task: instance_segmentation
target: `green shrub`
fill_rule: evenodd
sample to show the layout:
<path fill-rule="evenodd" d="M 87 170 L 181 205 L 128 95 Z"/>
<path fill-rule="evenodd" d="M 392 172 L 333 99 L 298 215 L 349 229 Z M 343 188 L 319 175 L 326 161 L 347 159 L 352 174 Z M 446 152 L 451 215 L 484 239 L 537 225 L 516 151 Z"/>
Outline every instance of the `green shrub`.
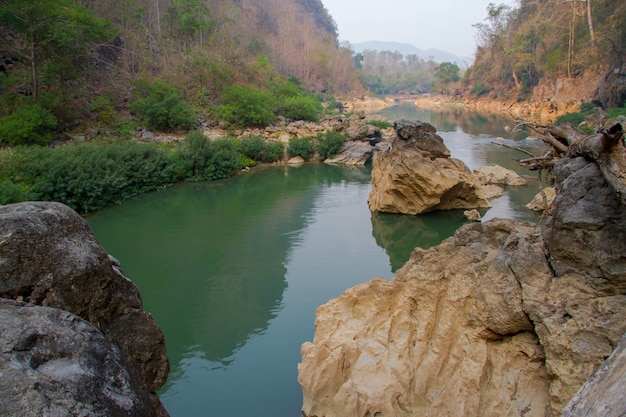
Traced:
<path fill-rule="evenodd" d="M 586 118 L 586 114 L 579 112 L 575 112 L 577 113 L 569 113 L 559 116 L 556 120 L 556 124 L 563 124 L 568 122 L 574 124 L 572 125 L 577 126 L 584 122 Z"/>
<path fill-rule="evenodd" d="M 316 122 L 319 121 L 319 117 L 323 112 L 323 108 L 320 102 L 312 96 L 304 95 L 299 95 L 294 97 L 288 97 L 283 99 L 279 99 L 279 103 L 276 109 L 277 113 L 291 120 L 304 120 Z"/>
<path fill-rule="evenodd" d="M 254 162 L 239 151 L 235 140 L 231 139 L 219 139 L 211 141 L 200 132 L 195 131 L 189 134 L 185 137 L 181 154 L 186 177 L 199 181 L 206 180 L 212 180 L 230 177 L 237 171 L 245 167 Z"/>
<path fill-rule="evenodd" d="M 337 153 L 346 140 L 345 135 L 335 131 L 330 131 L 323 135 L 321 133 L 317 138 L 317 151 L 321 159 L 323 160 L 333 156 Z"/>
<path fill-rule="evenodd" d="M 130 107 L 133 112 L 143 118 L 148 124 L 151 129 L 159 130 L 182 129 L 191 129 L 195 124 L 195 115 L 189 104 L 180 97 L 175 87 L 167 83 L 161 81 L 157 81 L 153 83 L 143 86 L 139 85 L 137 88 L 140 97 L 134 100 Z"/>
<path fill-rule="evenodd" d="M 30 147 L 15 148 L 12 157 L 13 162 L 3 176 L 17 184 L 26 193 L 21 196 L 41 200 L 62 202 L 82 213 L 90 212 L 111 204 L 123 201 L 134 195 L 152 190 L 180 179 L 175 156 L 162 150 L 156 145 L 131 142 L 113 142 L 107 143 L 68 145 L 56 148 Z"/>
<path fill-rule="evenodd" d="M 310 138 L 302 138 L 294 137 L 289 140 L 287 151 L 290 157 L 300 156 L 307 161 L 315 152 L 313 140 Z"/>
<path fill-rule="evenodd" d="M 491 91 L 491 88 L 487 86 L 485 82 L 481 81 L 480 81 L 471 86 L 470 93 L 477 96 L 478 97 L 480 97 L 487 94 Z"/>
<path fill-rule="evenodd" d="M 27 184 L 21 183 L 16 183 L 9 179 L 0 179 L 0 205 L 2 205 L 35 199 L 35 195 L 31 192 Z"/>
<path fill-rule="evenodd" d="M 283 144 L 279 142 L 269 141 L 265 141 L 259 136 L 253 137 L 245 138 L 238 142 L 240 152 L 254 161 L 263 162 L 273 162 L 282 158 L 284 150 Z"/>
<path fill-rule="evenodd" d="M 47 144 L 52 140 L 54 131 L 57 127 L 58 123 L 57 118 L 47 109 L 36 103 L 26 105 L 19 107 L 12 113 L 6 116 L 0 117 L 0 143 L 16 145 L 35 144 Z"/>
<path fill-rule="evenodd" d="M 273 96 L 267 92 L 250 86 L 240 85 L 234 85 L 223 90 L 221 99 L 222 103 L 218 108 L 218 117 L 234 127 L 247 127 L 256 126 L 263 127 L 272 124 L 276 119 L 274 112 L 275 104 L 275 100 Z"/>
<path fill-rule="evenodd" d="M 394 126 L 392 122 L 381 120 L 368 120 L 367 123 L 368 124 L 378 127 L 380 129 L 385 129 L 390 128 Z"/>

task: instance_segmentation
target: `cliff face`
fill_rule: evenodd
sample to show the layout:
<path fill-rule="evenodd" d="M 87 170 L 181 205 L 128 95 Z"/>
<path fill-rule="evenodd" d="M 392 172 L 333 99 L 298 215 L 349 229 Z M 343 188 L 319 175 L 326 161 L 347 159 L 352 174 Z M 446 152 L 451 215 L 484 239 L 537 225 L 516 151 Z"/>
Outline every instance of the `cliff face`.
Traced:
<path fill-rule="evenodd" d="M 304 396 L 303 411 L 306 416 L 486 416 L 514 415 L 539 416 L 558 415 L 584 382 L 613 351 L 626 329 L 626 208 L 604 180 L 595 163 L 578 158 L 562 160 L 556 167 L 557 193 L 545 231 L 532 225 L 498 219 L 481 224 L 466 225 L 439 246 L 428 250 L 416 249 L 410 259 L 392 280 L 376 279 L 351 289 L 318 309 L 314 342 L 303 344 L 299 376 Z"/>
<path fill-rule="evenodd" d="M 138 289 L 123 273 L 118 262 L 109 256 L 96 240 L 87 222 L 67 206 L 59 203 L 32 202 L 0 206 L 0 297 L 28 303 L 24 305 L 17 304 L 9 309 L 21 315 L 21 309 L 34 305 L 49 307 L 83 319 L 102 332 L 121 353 L 123 363 L 129 366 L 131 375 L 137 375 L 147 395 L 152 398 L 152 407 L 155 411 L 146 415 L 167 415 L 155 393 L 165 383 L 169 369 L 169 363 L 162 333 L 150 315 L 142 310 L 142 303 Z M 51 384 L 39 370 L 39 365 L 63 354 L 44 343 L 49 358 L 28 362 L 33 368 L 25 373 L 25 377 L 39 376 Z M 39 340 L 56 340 L 56 330 L 39 329 L 23 350 L 40 349 Z M 65 382 L 75 384 L 79 381 L 72 372 L 77 369 L 68 358 L 67 374 L 60 367 L 56 375 L 57 388 Z M 30 415 L 27 409 L 11 410 L 10 415 Z M 0 392 L 0 398 L 11 398 L 11 392 Z M 30 328 L 28 321 L 23 320 L 24 328 Z M 57 313 L 43 313 L 47 318 Z M 0 338 L 9 337 L 2 331 Z M 52 400 L 48 407 L 56 407 Z M 8 345 L 14 342 L 3 340 Z M 62 349 L 72 350 L 60 345 Z"/>

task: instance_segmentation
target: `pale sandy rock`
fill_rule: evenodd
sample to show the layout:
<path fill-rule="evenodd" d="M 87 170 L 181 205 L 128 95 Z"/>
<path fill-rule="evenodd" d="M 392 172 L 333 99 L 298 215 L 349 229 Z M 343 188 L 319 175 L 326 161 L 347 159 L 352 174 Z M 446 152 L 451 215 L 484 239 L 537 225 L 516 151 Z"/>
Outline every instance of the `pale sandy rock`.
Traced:
<path fill-rule="evenodd" d="M 582 387 L 567 405 L 561 416 L 566 417 L 622 417 L 626 415 L 626 334 L 611 355 Z"/>
<path fill-rule="evenodd" d="M 465 218 L 471 221 L 475 221 L 480 222 L 482 217 L 479 211 L 475 209 L 471 209 L 473 210 L 468 210 L 464 211 L 464 214 Z"/>
<path fill-rule="evenodd" d="M 334 164 L 361 166 L 371 160 L 373 154 L 374 148 L 368 141 L 350 141 L 343 144 L 336 156 L 324 160 L 324 163 L 333 165 Z"/>
<path fill-rule="evenodd" d="M 299 381 L 303 388 L 305 416 L 418 416 L 557 416 L 584 383 L 612 352 L 626 331 L 626 208 L 605 181 L 597 166 L 583 158 L 558 161 L 554 171 L 558 191 L 544 230 L 531 225 L 498 219 L 464 226 L 439 246 L 427 250 L 415 249 L 410 259 L 391 281 L 377 279 L 351 289 L 318 309 L 314 341 L 302 345 L 302 362 L 299 367 Z"/>
<path fill-rule="evenodd" d="M 543 189 L 543 193 L 541 192 L 536 195 L 526 206 L 529 209 L 536 212 L 543 212 L 546 208 L 549 209 L 552 205 L 553 202 L 556 195 L 556 190 L 552 187 L 547 187 Z M 545 202 L 543 201 L 545 196 Z"/>
<path fill-rule="evenodd" d="M 481 166 L 474 170 L 474 174 L 482 184 L 497 184 L 519 186 L 526 185 L 528 181 L 519 175 L 519 174 L 512 170 L 507 169 L 498 165 Z"/>
<path fill-rule="evenodd" d="M 464 209 L 490 207 L 489 203 L 478 195 L 479 185 L 468 168 L 462 161 L 449 157 L 450 153 L 431 124 L 401 120 L 395 123 L 397 138 L 391 142 L 389 151 L 376 153 L 373 158 L 372 187 L 368 200 L 369 209 L 373 211 L 408 214 L 412 215 L 437 210 Z"/>
<path fill-rule="evenodd" d="M 305 163 L 305 160 L 300 156 L 296 156 L 291 158 L 287 161 L 287 164 L 292 165 L 300 165 Z"/>
<path fill-rule="evenodd" d="M 513 221 L 493 220 L 483 225 L 476 223 L 464 227 L 438 247 L 427 250 L 416 249 L 410 259 L 393 280 L 376 279 L 348 290 L 338 298 L 319 308 L 317 312 L 315 339 L 302 345 L 302 362 L 299 366 L 299 380 L 304 392 L 303 412 L 307 416 L 343 417 L 348 416 L 482 416 L 509 415 L 544 416 L 549 403 L 548 390 L 549 379 L 543 363 L 544 355 L 531 323 L 522 307 L 521 289 L 513 271 L 507 265 L 510 257 L 515 257 L 519 246 L 523 246 L 536 257 L 532 267 L 542 274 L 550 274 L 539 237 L 540 231 L 532 226 L 517 226 Z"/>
<path fill-rule="evenodd" d="M 486 200 L 490 200 L 502 196 L 504 192 L 503 188 L 497 185 L 493 184 L 489 184 L 485 185 L 477 186 L 477 194 L 479 198 Z"/>

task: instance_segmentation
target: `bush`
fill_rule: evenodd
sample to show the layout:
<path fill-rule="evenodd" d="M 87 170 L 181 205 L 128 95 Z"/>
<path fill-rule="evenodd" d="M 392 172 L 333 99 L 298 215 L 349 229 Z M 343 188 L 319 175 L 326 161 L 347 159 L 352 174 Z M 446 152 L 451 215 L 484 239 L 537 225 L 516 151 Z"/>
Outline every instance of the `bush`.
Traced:
<path fill-rule="evenodd" d="M 212 142 L 200 132 L 195 131 L 189 134 L 185 137 L 181 154 L 186 177 L 199 181 L 206 180 L 212 180 L 230 177 L 235 172 L 247 166 L 252 163 L 245 155 L 238 151 L 238 147 L 233 139 L 218 139 Z"/>
<path fill-rule="evenodd" d="M 291 120 L 304 120 L 316 122 L 319 121 L 319 117 L 323 112 L 323 108 L 320 102 L 311 96 L 305 95 L 299 95 L 294 97 L 288 97 L 280 100 L 276 110 L 277 113 Z"/>
<path fill-rule="evenodd" d="M 148 124 L 151 129 L 159 130 L 182 129 L 191 129 L 195 124 L 195 115 L 189 104 L 180 97 L 175 87 L 167 83 L 160 81 L 155 82 L 144 86 L 138 85 L 140 98 L 135 99 L 130 107 L 133 112 L 143 118 Z"/>
<path fill-rule="evenodd" d="M 178 167 L 174 155 L 165 152 L 156 145 L 131 142 L 114 142 L 108 143 L 69 145 L 53 149 L 38 147 L 22 147 L 14 149 L 11 164 L 1 176 L 13 182 L 13 186 L 5 182 L 4 187 L 12 192 L 20 189 L 25 192 L 17 198 L 24 198 L 62 202 L 82 213 L 90 212 L 114 203 L 119 203 L 134 195 L 152 190 L 180 179 Z"/>
<path fill-rule="evenodd" d="M 381 120 L 370 120 L 366 122 L 369 124 L 378 127 L 379 129 L 383 129 L 390 128 L 394 126 L 392 122 Z"/>
<path fill-rule="evenodd" d="M 488 94 L 491 90 L 486 84 L 485 82 L 481 81 L 480 81 L 471 86 L 470 93 L 477 96 L 478 97 Z"/>
<path fill-rule="evenodd" d="M 290 157 L 300 156 L 307 161 L 315 152 L 313 140 L 310 138 L 302 138 L 294 137 L 289 140 L 287 151 Z"/>
<path fill-rule="evenodd" d="M 35 196 L 29 189 L 28 185 L 21 183 L 16 183 L 9 179 L 0 179 L 0 205 L 15 203 L 23 201 L 33 200 Z"/>
<path fill-rule="evenodd" d="M 57 128 L 58 122 L 56 117 L 47 109 L 36 103 L 19 107 L 12 113 L 6 116 L 0 117 L 0 143 L 16 145 L 37 144 L 47 144 L 52 140 L 53 136 L 52 132 Z"/>
<path fill-rule="evenodd" d="M 321 159 L 323 160 L 333 156 L 338 152 L 341 147 L 345 142 L 346 138 L 343 134 L 334 131 L 330 131 L 323 135 L 318 135 L 317 142 L 317 151 L 319 154 Z"/>
<path fill-rule="evenodd" d="M 254 161 L 263 162 L 273 162 L 282 158 L 284 150 L 283 144 L 279 142 L 265 142 L 262 138 L 257 136 L 258 137 L 251 137 L 242 139 L 239 143 L 240 152 Z"/>
<path fill-rule="evenodd" d="M 276 117 L 274 113 L 275 104 L 275 100 L 273 96 L 267 92 L 250 86 L 239 85 L 235 85 L 225 89 L 222 94 L 222 103 L 218 108 L 218 117 L 234 127 L 250 127 L 255 126 L 264 127 L 270 125 L 275 121 Z"/>

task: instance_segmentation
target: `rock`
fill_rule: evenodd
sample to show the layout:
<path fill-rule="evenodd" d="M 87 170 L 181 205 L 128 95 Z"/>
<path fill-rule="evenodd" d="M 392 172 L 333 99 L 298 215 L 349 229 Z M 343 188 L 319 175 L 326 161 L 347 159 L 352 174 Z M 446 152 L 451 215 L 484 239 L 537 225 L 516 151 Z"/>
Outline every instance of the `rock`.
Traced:
<path fill-rule="evenodd" d="M 33 304 L 61 309 L 77 315 L 99 328 L 120 350 L 136 370 L 154 396 L 155 408 L 162 408 L 155 393 L 165 382 L 170 368 L 162 332 L 149 314 L 142 310 L 142 304 L 138 289 L 123 273 L 118 263 L 110 257 L 98 242 L 86 221 L 70 208 L 60 203 L 42 202 L 28 202 L 0 206 L 0 297 L 25 301 Z"/>
<path fill-rule="evenodd" d="M 544 230 L 532 225 L 499 219 L 465 225 L 439 246 L 425 250 L 417 248 L 392 280 L 377 279 L 348 290 L 318 309 L 314 341 L 303 344 L 298 379 L 303 389 L 303 415 L 310 416 L 376 415 L 406 417 L 418 415 L 480 416 L 503 415 L 543 416 L 560 414 L 582 385 L 613 351 L 626 331 L 626 208 L 605 181 L 596 164 L 578 158 L 560 160 L 555 167 L 557 193 Z M 623 391 L 616 401 L 623 401 Z"/>
<path fill-rule="evenodd" d="M 485 184 L 499 184 L 517 186 L 527 185 L 527 180 L 522 177 L 514 171 L 502 167 L 498 165 L 491 165 L 489 166 L 483 166 L 474 170 L 474 175 L 476 175 L 480 183 Z"/>
<path fill-rule="evenodd" d="M 357 141 L 350 141 L 345 143 L 344 143 L 337 154 L 333 157 L 325 160 L 324 163 L 329 164 L 339 164 L 361 166 L 371 160 L 375 148 L 369 142 Z"/>
<path fill-rule="evenodd" d="M 616 349 L 604 363 L 581 388 L 568 404 L 560 417 L 622 417 L 626 415 L 626 335 L 624 335 Z"/>
<path fill-rule="evenodd" d="M 428 250 L 416 249 L 407 263 L 392 280 L 377 279 L 350 289 L 317 310 L 315 339 L 302 345 L 302 362 L 297 369 L 304 396 L 303 409 L 304 416 L 324 416 L 328 417 L 377 415 L 402 417 L 447 415 L 452 416 L 508 415 L 543 416 L 549 403 L 548 389 L 549 379 L 544 364 L 544 355 L 531 323 L 523 309 L 520 289 L 515 273 L 535 272 L 546 275 L 551 274 L 543 252 L 539 229 L 507 220 L 496 219 L 483 224 L 475 223 L 464 226 L 439 246 Z M 533 255 L 521 271 L 508 268 L 510 257 Z"/>
<path fill-rule="evenodd" d="M 129 363 L 119 349 L 93 325 L 66 311 L 3 299 L 0 300 L 0 415 L 16 417 L 37 416 L 77 416 L 94 417 L 99 416 L 122 417 L 130 416 L 147 417 L 156 415 L 149 393 L 141 377 Z"/>
<path fill-rule="evenodd" d="M 349 141 L 365 140 L 369 141 L 373 145 L 381 140 L 382 136 L 379 128 L 375 126 L 367 124 L 356 124 L 358 125 L 350 126 L 346 131 L 347 137 Z"/>
<path fill-rule="evenodd" d="M 141 139 L 148 141 L 155 141 L 156 137 L 154 133 L 150 131 L 146 130 L 145 130 L 142 132 Z"/>
<path fill-rule="evenodd" d="M 464 211 L 464 215 L 468 220 L 473 221 L 480 222 L 482 218 L 482 217 L 479 211 L 475 209 L 471 209 L 473 210 L 468 210 Z"/>
<path fill-rule="evenodd" d="M 465 164 L 457 159 L 449 158 L 450 153 L 437 134 L 434 127 L 426 123 L 401 120 L 395 123 L 397 138 L 392 141 L 389 152 L 376 152 L 373 159 L 372 187 L 368 200 L 370 211 L 408 214 L 413 215 L 436 210 L 466 209 L 490 207 L 489 203 L 478 195 L 479 185 Z"/>
<path fill-rule="evenodd" d="M 504 192 L 503 188 L 497 185 L 491 184 L 483 185 L 478 186 L 476 193 L 478 197 L 485 200 L 490 200 L 502 196 Z"/>
<path fill-rule="evenodd" d="M 300 156 L 296 156 L 291 158 L 287 161 L 287 164 L 292 165 L 300 165 L 305 163 L 306 161 Z"/>
<path fill-rule="evenodd" d="M 543 194 L 540 192 L 525 206 L 529 209 L 536 212 L 543 212 L 546 208 L 549 209 L 552 205 L 556 194 L 556 190 L 552 187 L 547 187 L 543 189 Z M 548 207 L 544 207 L 544 195 L 545 197 L 545 203 Z"/>

